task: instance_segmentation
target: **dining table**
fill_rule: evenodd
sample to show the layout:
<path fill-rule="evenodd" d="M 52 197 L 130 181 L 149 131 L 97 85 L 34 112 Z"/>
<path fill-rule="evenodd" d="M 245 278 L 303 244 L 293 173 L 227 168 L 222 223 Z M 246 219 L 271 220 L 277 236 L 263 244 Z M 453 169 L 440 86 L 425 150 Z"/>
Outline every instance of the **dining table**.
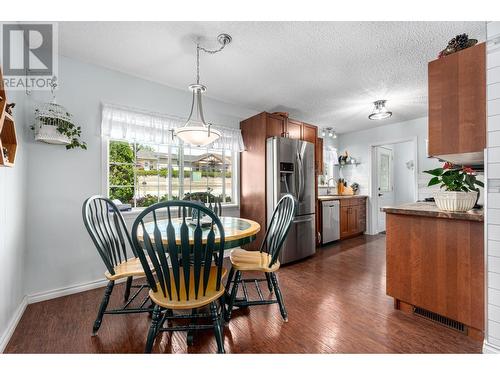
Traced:
<path fill-rule="evenodd" d="M 261 228 L 260 224 L 252 220 L 243 218 L 224 216 L 219 217 L 224 229 L 225 241 L 224 248 L 225 250 L 243 246 L 255 240 L 257 234 Z M 161 233 L 163 242 L 167 244 L 166 228 L 168 223 L 168 219 L 160 219 L 156 222 Z M 172 222 L 176 235 L 176 241 L 180 246 L 180 230 L 183 220 L 180 218 L 172 218 Z M 189 224 L 189 221 L 187 220 L 189 235 L 189 240 L 190 244 L 194 244 L 194 234 L 195 226 Z M 154 229 L 154 222 L 145 222 L 145 230 L 149 233 L 151 238 L 153 238 L 152 234 Z M 202 243 L 206 243 L 207 236 L 210 230 L 210 226 L 202 227 Z M 216 246 L 220 241 L 220 234 L 218 228 L 214 225 L 215 240 Z M 139 227 L 138 238 L 142 242 L 142 231 Z"/>

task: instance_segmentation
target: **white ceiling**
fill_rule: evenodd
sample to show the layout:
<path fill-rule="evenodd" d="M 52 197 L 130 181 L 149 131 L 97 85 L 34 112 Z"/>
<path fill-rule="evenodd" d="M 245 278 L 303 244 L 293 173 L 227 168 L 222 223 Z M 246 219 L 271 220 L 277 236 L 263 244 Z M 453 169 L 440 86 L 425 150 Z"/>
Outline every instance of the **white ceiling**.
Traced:
<path fill-rule="evenodd" d="M 59 25 L 60 53 L 69 57 L 103 66 L 174 87 L 184 89 L 195 80 L 195 40 L 200 37 L 209 48 L 217 48 L 216 36 L 221 32 L 229 33 L 234 40 L 223 52 L 213 55 L 201 54 L 201 82 L 208 86 L 207 96 L 258 111 L 289 111 L 291 117 L 325 127 L 331 126 L 341 133 L 422 117 L 427 115 L 427 62 L 434 59 L 450 38 L 464 32 L 479 40 L 485 40 L 485 22 L 64 22 Z M 387 107 L 395 114 L 389 120 L 371 121 L 366 118 L 372 109 L 372 102 L 378 99 L 388 99 Z"/>

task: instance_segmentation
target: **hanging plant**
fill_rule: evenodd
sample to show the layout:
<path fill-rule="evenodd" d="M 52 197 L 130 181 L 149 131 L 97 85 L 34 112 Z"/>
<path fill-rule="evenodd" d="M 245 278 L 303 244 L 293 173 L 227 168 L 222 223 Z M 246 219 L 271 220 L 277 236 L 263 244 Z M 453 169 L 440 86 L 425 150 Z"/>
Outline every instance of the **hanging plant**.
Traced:
<path fill-rule="evenodd" d="M 35 123 L 31 128 L 35 133 L 35 140 L 51 144 L 65 145 L 66 149 L 81 148 L 87 150 L 86 142 L 80 141 L 81 133 L 81 127 L 76 125 L 70 112 L 64 107 L 56 103 L 56 98 L 53 90 L 57 87 L 56 77 L 53 77 L 51 83 L 51 90 L 53 98 L 51 102 L 42 104 L 35 109 Z"/>
<path fill-rule="evenodd" d="M 43 116 L 39 116 L 38 121 L 44 126 L 54 126 L 59 134 L 63 135 L 68 139 L 70 143 L 66 145 L 66 149 L 81 148 L 86 150 L 87 148 L 86 142 L 80 141 L 81 133 L 81 127 L 74 124 L 66 120 L 58 118 Z M 69 113 L 66 114 L 70 117 Z"/>

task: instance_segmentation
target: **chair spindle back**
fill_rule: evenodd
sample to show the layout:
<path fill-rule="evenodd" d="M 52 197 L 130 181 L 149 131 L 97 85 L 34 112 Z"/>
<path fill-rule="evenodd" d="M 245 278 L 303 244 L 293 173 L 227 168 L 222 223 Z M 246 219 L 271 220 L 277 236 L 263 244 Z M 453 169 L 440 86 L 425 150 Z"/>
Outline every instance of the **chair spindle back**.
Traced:
<path fill-rule="evenodd" d="M 96 195 L 85 200 L 82 207 L 82 213 L 84 224 L 104 263 L 108 271 L 111 275 L 115 274 L 114 267 L 119 264 L 127 260 L 127 255 L 126 242 L 127 240 L 135 257 L 137 256 L 128 231 L 122 215 L 116 205 L 110 199 Z"/>
<path fill-rule="evenodd" d="M 261 252 L 266 251 L 271 257 L 269 267 L 276 263 L 279 257 L 280 252 L 288 233 L 296 213 L 297 207 L 297 200 L 290 194 L 286 194 L 280 199 L 273 212 L 271 220 L 260 248 Z"/>
<path fill-rule="evenodd" d="M 222 209 L 221 200 L 217 197 L 210 193 L 206 192 L 193 192 L 191 193 L 186 193 L 183 200 L 188 201 L 195 201 L 201 203 L 207 207 L 211 210 L 218 216 L 222 216 Z M 192 216 L 192 210 L 188 208 L 188 216 Z"/>
<path fill-rule="evenodd" d="M 175 289 L 178 300 L 180 300 L 181 284 L 184 288 L 186 300 L 196 300 L 200 297 L 205 295 L 210 275 L 214 265 L 216 272 L 216 290 L 220 290 L 221 284 L 225 235 L 221 221 L 214 212 L 199 203 L 187 201 L 169 201 L 155 204 L 145 209 L 136 219 L 132 228 L 132 240 L 142 264 L 150 287 L 156 293 L 158 289 L 158 283 L 164 296 L 173 299 Z M 211 218 L 211 223 L 208 229 L 203 229 L 200 220 L 200 212 Z M 192 211 L 197 210 L 198 218 L 193 224 L 188 224 L 188 208 Z M 172 208 L 178 208 L 181 218 L 172 218 Z M 181 228 L 176 231 L 173 223 L 176 219 Z M 148 256 L 155 270 L 154 274 L 147 260 Z M 163 212 L 166 217 L 163 221 L 159 218 Z M 219 236 L 219 242 L 216 244 L 216 230 Z M 203 234 L 206 230 L 206 244 Z M 192 231 L 192 241 L 190 241 L 190 231 Z M 167 253 L 171 264 L 167 263 Z M 212 256 L 217 253 L 217 260 Z M 194 295 L 189 295 L 192 288 Z"/>

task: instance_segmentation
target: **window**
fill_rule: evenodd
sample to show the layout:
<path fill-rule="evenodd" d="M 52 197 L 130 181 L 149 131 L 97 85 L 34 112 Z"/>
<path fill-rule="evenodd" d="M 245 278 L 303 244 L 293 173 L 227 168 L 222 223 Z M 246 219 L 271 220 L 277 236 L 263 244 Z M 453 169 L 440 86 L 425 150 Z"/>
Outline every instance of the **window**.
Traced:
<path fill-rule="evenodd" d="M 186 193 L 209 191 L 214 195 L 220 198 L 223 203 L 236 203 L 236 175 L 235 170 L 236 152 L 186 146 L 149 144 L 114 140 L 110 140 L 108 146 L 108 194 L 111 199 L 118 199 L 123 203 L 129 203 L 134 207 L 146 207 L 157 202 L 175 199 L 182 199 Z"/>

